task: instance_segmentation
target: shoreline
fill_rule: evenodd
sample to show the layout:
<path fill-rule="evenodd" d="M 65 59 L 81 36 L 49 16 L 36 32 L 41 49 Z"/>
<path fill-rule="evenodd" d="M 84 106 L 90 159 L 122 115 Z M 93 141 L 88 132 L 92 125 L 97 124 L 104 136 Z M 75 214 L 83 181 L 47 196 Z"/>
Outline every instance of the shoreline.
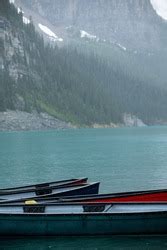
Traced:
<path fill-rule="evenodd" d="M 157 126 L 161 126 L 167 125 L 165 122 L 160 122 L 157 124 L 152 124 L 144 126 L 129 126 L 126 124 L 116 124 L 111 122 L 110 124 L 101 124 L 95 123 L 89 126 L 84 125 L 82 126 L 78 125 L 74 125 L 69 122 L 66 122 L 58 119 L 43 112 L 44 113 L 38 113 L 35 111 L 31 113 L 15 110 L 17 111 L 10 110 L 6 110 L 8 111 L 0 112 L 0 132 L 6 132 L 33 131 L 42 131 L 57 130 L 72 129 L 76 129 L 89 128 L 94 129 L 115 128 L 128 128 Z"/>

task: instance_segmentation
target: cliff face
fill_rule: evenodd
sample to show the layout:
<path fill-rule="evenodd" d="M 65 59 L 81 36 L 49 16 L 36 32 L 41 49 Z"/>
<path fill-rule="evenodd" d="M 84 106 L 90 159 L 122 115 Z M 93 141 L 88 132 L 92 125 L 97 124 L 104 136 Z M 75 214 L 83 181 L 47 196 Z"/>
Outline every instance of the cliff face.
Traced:
<path fill-rule="evenodd" d="M 8 70 L 10 76 L 17 80 L 18 79 L 19 71 L 21 75 L 22 74 L 24 70 L 21 63 L 24 59 L 24 51 L 21 38 L 16 32 L 12 32 L 12 30 L 11 23 L 9 22 L 5 19 L 1 17 L 0 18 L 0 39 L 2 51 L 1 50 L 0 64 L 0 68 L 3 70 Z"/>
<path fill-rule="evenodd" d="M 165 39 L 163 35 L 164 30 L 163 23 L 160 17 L 158 17 L 149 0 L 83 0 L 32 0 L 26 1 L 22 0 L 17 0 L 16 3 L 22 4 L 38 13 L 38 14 L 51 22 L 55 26 L 67 27 L 71 26 L 81 30 L 86 30 L 87 32 L 112 42 L 118 42 L 122 44 L 126 47 L 137 48 L 157 49 L 161 46 L 165 44 Z"/>
<path fill-rule="evenodd" d="M 26 28 L 22 22 L 22 16 L 15 20 L 15 15 L 18 15 L 15 9 L 12 8 L 14 12 L 10 11 L 13 16 L 10 21 L 2 12 L 2 16 L 0 13 L 0 51 L 1 49 L 0 58 L 0 82 L 1 80 L 0 89 L 0 110 L 4 110 L 6 108 L 4 107 L 21 110 L 25 110 L 26 108 L 25 98 L 23 98 L 22 88 L 24 88 L 23 84 L 29 79 L 33 79 L 35 81 L 39 80 L 40 78 L 39 74 L 34 70 L 34 66 L 38 64 L 38 59 L 36 54 L 40 54 L 38 48 L 35 43 L 31 42 L 24 28 Z M 24 96 L 28 95 L 24 92 Z"/>
<path fill-rule="evenodd" d="M 24 4 L 30 8 L 32 8 L 43 16 L 44 16 L 56 23 L 57 22 L 63 22 L 67 24 L 79 23 L 90 22 L 90 21 L 105 22 L 106 20 L 111 21 L 115 19 L 125 19 L 128 21 L 129 17 L 137 19 L 143 19 L 144 15 L 152 16 L 153 9 L 152 8 L 149 0 L 123 0 L 125 1 L 119 0 L 61 0 L 31 0 L 29 1 L 19 0 Z M 48 17 L 47 14 L 50 10 L 50 14 Z"/>
<path fill-rule="evenodd" d="M 16 83 L 19 77 L 20 78 L 27 74 L 28 56 L 28 55 L 25 50 L 23 43 L 24 39 L 24 34 L 21 32 L 17 32 L 17 30 L 13 29 L 13 27 L 11 23 L 5 18 L 1 16 L 0 17 L 0 46 L 1 50 L 0 57 L 0 77 L 2 73 L 3 76 L 5 77 L 0 80 L 2 81 L 0 85 L 0 100 L 1 104 L 0 106 L 0 110 L 3 110 L 7 102 L 9 106 L 9 107 L 14 106 L 14 108 L 23 109 L 25 104 L 23 99 L 18 95 L 16 95 L 10 90 L 18 87 L 15 85 L 15 81 Z M 13 88 L 10 83 L 8 86 L 8 81 L 9 79 L 13 79 Z M 12 95 L 12 100 L 8 101 L 11 97 Z M 6 101 L 1 101 L 5 99 L 6 98 Z M 9 97 L 6 97 L 6 93 L 7 95 Z"/>

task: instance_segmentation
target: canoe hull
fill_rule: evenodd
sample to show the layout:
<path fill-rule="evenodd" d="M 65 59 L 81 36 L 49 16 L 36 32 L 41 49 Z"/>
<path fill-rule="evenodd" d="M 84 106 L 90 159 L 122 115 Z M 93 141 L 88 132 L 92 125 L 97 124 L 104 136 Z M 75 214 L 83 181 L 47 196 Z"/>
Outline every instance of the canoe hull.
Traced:
<path fill-rule="evenodd" d="M 34 199 L 38 200 L 38 198 L 42 199 L 49 198 L 60 197 L 75 196 L 89 195 L 98 194 L 99 190 L 99 187 L 100 183 L 94 183 L 90 184 L 84 184 L 79 186 L 75 186 L 59 188 L 53 188 L 51 191 L 51 193 L 46 194 L 40 193 L 42 194 L 37 196 L 35 192 L 29 192 L 19 193 L 19 192 L 15 194 L 0 195 L 0 203 L 11 202 L 11 203 L 19 201 L 21 201 L 29 199 Z"/>
<path fill-rule="evenodd" d="M 69 197 L 64 199 L 64 202 L 71 202 L 94 203 L 101 203 L 120 202 L 167 202 L 167 190 L 154 190 L 150 191 L 134 192 L 124 193 L 106 194 L 90 195 L 82 197 L 81 196 Z M 48 200 L 47 202 L 54 202 L 54 200 Z M 41 200 L 41 202 L 45 202 L 44 200 Z"/>
<path fill-rule="evenodd" d="M 167 212 L 159 212 L 157 213 L 131 214 L 95 214 L 91 215 L 85 214 L 55 215 L 36 215 L 30 214 L 16 215 L 0 214 L 0 235 L 8 236 L 12 235 L 13 236 L 45 236 L 80 235 L 108 235 L 149 234 L 167 234 Z"/>
<path fill-rule="evenodd" d="M 95 184 L 85 186 L 84 188 L 77 189 L 73 189 L 73 190 L 61 193 L 60 193 L 59 197 L 69 196 L 84 195 L 89 195 L 98 194 L 99 190 L 99 187 L 100 183 L 93 183 Z M 52 194 L 54 195 L 50 197 L 56 197 L 57 195 Z"/>
<path fill-rule="evenodd" d="M 114 197 L 92 199 L 92 202 L 98 203 L 101 202 L 103 203 L 108 202 L 166 202 L 167 200 L 167 190 L 166 192 L 148 193 L 130 195 L 117 197 L 116 196 Z"/>

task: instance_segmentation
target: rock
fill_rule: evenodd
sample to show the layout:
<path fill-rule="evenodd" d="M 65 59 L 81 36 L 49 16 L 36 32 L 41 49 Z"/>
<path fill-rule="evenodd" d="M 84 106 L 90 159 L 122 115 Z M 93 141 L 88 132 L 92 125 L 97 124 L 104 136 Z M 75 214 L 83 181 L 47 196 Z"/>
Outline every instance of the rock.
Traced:
<path fill-rule="evenodd" d="M 55 118 L 45 113 L 38 114 L 37 112 L 29 113 L 21 111 L 13 111 L 9 110 L 5 112 L 0 112 L 0 131 L 7 131 L 36 130 L 58 129 L 64 129 L 75 128 L 71 125 L 73 124 L 67 123 L 65 122 Z"/>
<path fill-rule="evenodd" d="M 146 126 L 143 121 L 134 115 L 125 113 L 123 116 L 124 125 L 128 127 L 142 127 Z"/>
<path fill-rule="evenodd" d="M 98 124 L 96 123 L 91 126 L 94 128 L 115 128 L 119 126 L 111 122 L 110 124 Z"/>

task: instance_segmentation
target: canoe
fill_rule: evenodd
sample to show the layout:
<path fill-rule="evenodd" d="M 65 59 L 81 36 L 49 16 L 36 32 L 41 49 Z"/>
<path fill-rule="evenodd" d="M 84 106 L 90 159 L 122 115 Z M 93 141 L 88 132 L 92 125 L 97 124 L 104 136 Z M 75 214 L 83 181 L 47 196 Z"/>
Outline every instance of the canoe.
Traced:
<path fill-rule="evenodd" d="M 89 203 L 100 203 L 119 202 L 167 202 L 167 190 L 165 189 L 161 189 L 157 190 L 140 191 L 128 192 L 119 193 L 105 194 L 98 194 L 78 195 L 63 197 L 63 195 L 60 197 L 55 197 L 57 196 L 51 197 L 45 197 L 45 199 L 38 197 L 35 199 L 39 204 L 46 203 L 64 202 Z M 21 202 L 17 204 L 23 204 L 23 202 Z M 4 202 L 8 203 L 10 202 L 6 201 Z"/>
<path fill-rule="evenodd" d="M 75 202 L 80 203 L 78 202 L 91 203 L 98 203 L 119 202 L 167 202 L 167 190 L 165 189 L 161 189 L 157 190 L 138 191 L 126 192 L 119 193 L 103 194 L 92 194 L 76 195 L 70 196 L 70 195 L 63 197 L 63 195 L 61 195 L 61 197 L 55 195 L 54 197 L 49 196 L 45 196 L 44 198 L 40 196 L 38 196 L 34 199 L 40 203 L 40 204 L 45 203 L 66 202 Z M 6 200 L 2 202 L 5 203 L 15 203 L 15 199 L 14 201 L 10 201 Z M 24 200 L 28 200 L 26 198 L 25 199 L 19 202 L 19 203 L 17 201 L 17 204 L 24 204 Z"/>
<path fill-rule="evenodd" d="M 138 191 L 128 192 L 119 193 L 103 194 L 89 194 L 79 195 L 75 195 L 69 196 L 71 195 L 65 196 L 61 195 L 61 197 L 59 196 L 54 195 L 54 197 L 50 196 L 45 196 L 44 198 L 40 196 L 35 197 L 35 199 L 39 204 L 45 203 L 66 202 L 75 202 L 80 203 L 78 202 L 91 203 L 98 203 L 119 202 L 161 202 L 166 201 L 167 203 L 167 190 L 165 189 L 161 189 L 157 190 Z M 4 200 L 3 203 L 15 203 L 15 199 L 13 202 L 13 200 L 7 201 L 9 200 Z M 26 198 L 21 200 L 23 201 L 17 202 L 17 204 L 24 204 L 24 201 L 27 200 Z"/>
<path fill-rule="evenodd" d="M 116 203 L 94 204 L 81 204 L 69 203 L 65 204 L 59 203 L 60 204 L 23 205 L 25 206 L 17 205 L 0 205 L 0 236 L 47 236 L 80 235 L 118 235 L 151 234 L 167 234 L 167 203 Z"/>
<path fill-rule="evenodd" d="M 88 178 L 78 178 L 74 179 L 69 179 L 57 181 L 51 182 L 40 183 L 32 185 L 23 186 L 15 187 L 0 189 L 0 194 L 3 193 L 21 192 L 28 191 L 32 191 L 51 188 L 54 187 L 59 186 L 59 187 L 75 185 L 83 184 L 87 183 Z"/>
<path fill-rule="evenodd" d="M 0 195 L 0 200 L 1 202 L 8 201 L 14 202 L 23 200 L 28 199 L 34 199 L 38 197 L 41 197 L 42 199 L 49 198 L 65 196 L 71 196 L 91 194 L 97 194 L 99 190 L 99 187 L 100 183 L 94 182 L 96 183 L 86 184 L 82 184 L 73 186 L 67 186 L 62 187 L 56 186 L 48 189 L 42 190 L 29 191 L 19 192 L 5 193 L 1 192 Z"/>

